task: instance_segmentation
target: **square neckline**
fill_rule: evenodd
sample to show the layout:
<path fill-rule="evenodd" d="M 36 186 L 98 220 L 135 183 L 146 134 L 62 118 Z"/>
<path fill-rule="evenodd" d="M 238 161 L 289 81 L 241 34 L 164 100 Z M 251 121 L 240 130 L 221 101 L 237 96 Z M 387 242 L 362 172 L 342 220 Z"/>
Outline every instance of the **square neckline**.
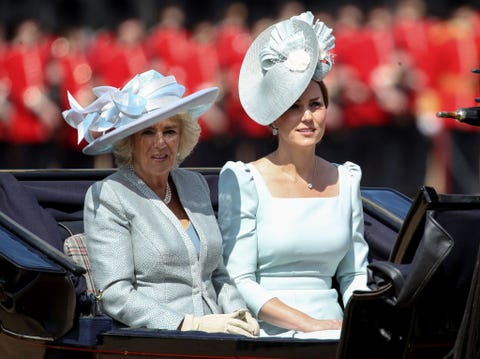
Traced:
<path fill-rule="evenodd" d="M 303 200 L 307 199 L 307 200 L 330 199 L 337 199 L 341 197 L 342 191 L 342 185 L 343 181 L 340 169 L 338 168 L 341 166 L 335 163 L 331 163 L 337 168 L 338 176 L 338 181 L 339 187 L 337 196 L 315 197 L 281 197 L 273 196 L 264 179 L 260 172 L 252 162 L 250 162 L 245 164 L 248 170 L 252 173 L 252 177 L 256 178 L 257 177 L 261 180 L 256 182 L 256 184 L 260 182 L 262 187 L 263 187 L 265 192 L 268 194 L 271 199 L 286 200 Z"/>

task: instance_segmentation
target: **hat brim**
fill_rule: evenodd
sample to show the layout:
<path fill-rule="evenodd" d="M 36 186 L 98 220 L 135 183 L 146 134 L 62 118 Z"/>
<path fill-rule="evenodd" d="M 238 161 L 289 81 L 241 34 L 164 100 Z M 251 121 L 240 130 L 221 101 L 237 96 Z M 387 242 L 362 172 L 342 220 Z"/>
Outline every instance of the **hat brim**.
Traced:
<path fill-rule="evenodd" d="M 271 33 L 277 24 L 271 26 L 262 32 L 251 45 L 247 51 L 240 70 L 239 81 L 239 96 L 241 104 L 248 115 L 256 122 L 262 125 L 269 125 L 290 108 L 306 89 L 313 76 L 317 63 L 319 54 L 317 37 L 311 25 L 301 20 L 290 19 L 283 22 L 291 21 L 295 33 L 302 32 L 307 46 L 303 49 L 310 55 L 310 62 L 304 71 L 293 71 L 287 68 L 284 62 L 280 62 L 274 65 L 269 71 L 264 74 L 261 66 L 260 53 L 270 40 Z"/>
<path fill-rule="evenodd" d="M 204 89 L 182 98 L 158 109 L 148 113 L 129 123 L 123 126 L 106 133 L 99 137 L 83 148 L 83 153 L 89 155 L 98 155 L 111 152 L 114 144 L 120 140 L 125 138 L 141 130 L 182 112 L 188 112 L 192 118 L 192 120 L 196 120 L 208 110 L 214 103 L 219 90 L 215 87 Z"/>

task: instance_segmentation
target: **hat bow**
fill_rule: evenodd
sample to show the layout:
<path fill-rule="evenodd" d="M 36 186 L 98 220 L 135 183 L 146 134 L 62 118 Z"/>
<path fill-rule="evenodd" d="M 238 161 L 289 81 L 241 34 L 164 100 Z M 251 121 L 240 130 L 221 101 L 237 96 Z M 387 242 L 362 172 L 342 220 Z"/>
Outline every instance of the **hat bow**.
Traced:
<path fill-rule="evenodd" d="M 84 139 L 89 143 L 93 142 L 92 132 L 104 133 L 115 128 L 121 127 L 149 112 L 171 103 L 176 100 L 180 100 L 185 91 L 185 87 L 177 83 L 174 76 L 164 76 L 155 71 L 151 70 L 133 77 L 121 90 L 110 86 L 102 86 L 94 87 L 93 92 L 98 98 L 86 107 L 82 107 L 74 97 L 68 92 L 68 100 L 71 108 L 63 112 L 63 117 L 70 126 L 77 129 L 79 143 Z"/>

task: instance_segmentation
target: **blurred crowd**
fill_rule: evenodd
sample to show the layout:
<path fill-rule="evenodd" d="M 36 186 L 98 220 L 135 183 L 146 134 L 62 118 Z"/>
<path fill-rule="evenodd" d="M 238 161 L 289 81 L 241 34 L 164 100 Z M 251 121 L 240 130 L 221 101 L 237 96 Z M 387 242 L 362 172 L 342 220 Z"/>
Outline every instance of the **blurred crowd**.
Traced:
<path fill-rule="evenodd" d="M 0 35 L 0 168 L 81 168 L 114 166 L 110 155 L 91 157 L 81 154 L 84 143 L 77 144 L 77 133 L 62 120 L 61 112 L 69 107 L 67 90 L 84 106 L 93 100 L 92 87 L 106 84 L 119 87 L 136 74 L 152 68 L 162 73 L 175 75 L 178 82 L 185 84 L 188 93 L 207 86 L 220 86 L 221 94 L 214 108 L 201 118 L 202 133 L 199 145 L 183 165 L 191 167 L 217 167 L 229 160 L 249 161 L 264 155 L 274 147 L 274 139 L 270 130 L 249 120 L 240 105 L 237 92 L 238 74 L 245 51 L 258 33 L 277 20 L 299 14 L 306 9 L 303 2 L 286 2 L 277 12 L 249 23 L 249 9 L 243 1 L 230 3 L 219 20 L 202 20 L 189 27 L 185 26 L 185 10 L 179 5 L 170 5 L 162 9 L 155 24 L 149 26 L 137 16 L 125 17 L 112 28 L 93 29 L 82 24 L 63 28 L 61 32 L 47 32 L 33 16 L 17 23 L 11 36 Z M 479 193 L 480 131 L 476 128 L 436 116 L 437 111 L 476 106 L 475 97 L 480 96 L 478 75 L 472 74 L 472 70 L 480 67 L 480 11 L 470 6 L 460 5 L 443 18 L 430 16 L 423 0 L 399 0 L 388 6 L 376 6 L 366 11 L 353 3 L 340 6 L 334 11 L 317 11 L 316 16 L 333 28 L 336 39 L 334 68 L 325 80 L 330 93 L 327 134 L 318 147 L 318 154 L 331 161 L 342 162 L 349 160 L 359 164 L 363 170 L 363 185 L 392 187 L 412 197 L 423 184 L 432 185 L 440 192 Z"/>

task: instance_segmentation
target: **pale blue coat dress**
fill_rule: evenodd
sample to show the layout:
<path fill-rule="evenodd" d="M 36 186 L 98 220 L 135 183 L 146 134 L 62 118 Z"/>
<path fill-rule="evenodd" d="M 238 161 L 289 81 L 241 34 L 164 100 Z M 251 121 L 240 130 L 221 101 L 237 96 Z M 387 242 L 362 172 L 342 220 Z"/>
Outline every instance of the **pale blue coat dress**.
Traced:
<path fill-rule="evenodd" d="M 224 259 L 230 275 L 234 280 L 249 309 L 256 315 L 265 303 L 275 297 L 289 305 L 319 319 L 342 319 L 343 311 L 338 302 L 338 291 L 332 287 L 332 279 L 336 276 L 343 303 L 347 303 L 354 289 L 366 290 L 366 271 L 368 248 L 363 236 L 364 225 L 360 194 L 361 168 L 350 162 L 337 166 L 339 174 L 339 196 L 323 198 L 276 198 L 271 195 L 261 175 L 253 165 L 230 161 L 222 169 L 219 181 L 219 222 L 224 242 Z M 306 338 L 339 338 L 340 331 L 321 331 L 307 334 L 285 329 L 260 321 L 261 335 Z"/>

